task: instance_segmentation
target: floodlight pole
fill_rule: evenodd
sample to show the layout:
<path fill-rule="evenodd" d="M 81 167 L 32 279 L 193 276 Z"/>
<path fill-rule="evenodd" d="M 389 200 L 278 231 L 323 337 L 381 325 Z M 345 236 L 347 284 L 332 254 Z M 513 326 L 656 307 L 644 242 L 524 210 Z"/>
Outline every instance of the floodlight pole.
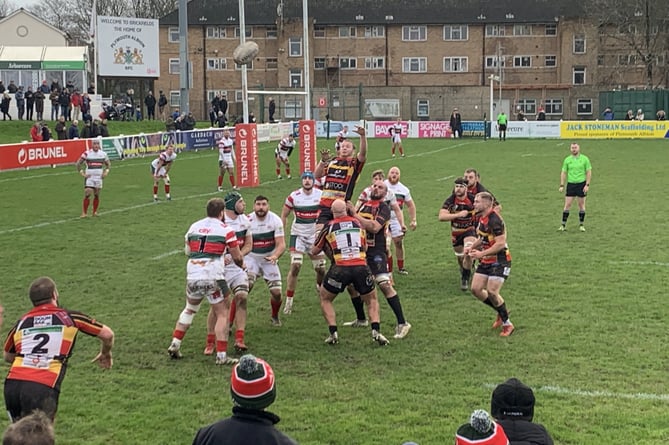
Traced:
<path fill-rule="evenodd" d="M 179 38 L 180 42 L 179 47 L 179 61 L 180 71 L 179 69 L 180 79 L 179 83 L 180 87 L 180 113 L 189 113 L 189 87 L 190 83 L 189 76 L 188 45 L 188 25 L 187 0 L 179 0 L 179 11 L 178 15 L 179 21 Z"/>
<path fill-rule="evenodd" d="M 311 108 L 310 85 L 310 63 L 309 40 L 308 6 L 308 0 L 303 0 L 302 4 L 303 6 L 303 30 L 304 52 L 304 80 L 303 78 L 305 97 L 305 113 L 304 115 L 306 120 L 311 120 Z"/>
<path fill-rule="evenodd" d="M 500 81 L 500 77 L 496 75 L 492 74 L 487 78 L 490 79 L 490 116 L 491 126 L 494 118 L 494 81 Z"/>

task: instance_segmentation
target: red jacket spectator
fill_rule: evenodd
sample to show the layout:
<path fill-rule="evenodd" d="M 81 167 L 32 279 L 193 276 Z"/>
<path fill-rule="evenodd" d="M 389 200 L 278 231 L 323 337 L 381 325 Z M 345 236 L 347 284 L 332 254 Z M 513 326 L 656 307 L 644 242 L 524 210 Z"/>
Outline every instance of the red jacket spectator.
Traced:
<path fill-rule="evenodd" d="M 42 137 L 42 130 L 41 126 L 37 121 L 31 128 L 30 132 L 31 136 L 33 142 L 38 142 L 43 140 Z"/>

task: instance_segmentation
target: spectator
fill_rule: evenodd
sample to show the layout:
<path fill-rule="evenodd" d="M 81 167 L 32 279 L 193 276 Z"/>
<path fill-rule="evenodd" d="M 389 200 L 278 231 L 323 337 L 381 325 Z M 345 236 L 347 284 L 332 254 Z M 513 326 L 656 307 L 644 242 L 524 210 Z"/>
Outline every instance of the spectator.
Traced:
<path fill-rule="evenodd" d="M 538 113 L 536 119 L 538 121 L 545 121 L 546 119 L 546 114 L 544 109 L 541 105 L 538 110 Z"/>
<path fill-rule="evenodd" d="M 89 120 L 85 120 L 84 123 L 84 127 L 81 129 L 80 134 L 80 138 L 83 139 L 88 139 L 92 138 L 91 125 L 91 121 Z"/>
<path fill-rule="evenodd" d="M 4 84 L 2 80 L 0 80 L 0 94 L 4 93 L 6 89 Z"/>
<path fill-rule="evenodd" d="M 82 96 L 77 88 L 76 88 L 71 96 L 72 120 L 78 120 L 80 117 L 82 102 Z"/>
<path fill-rule="evenodd" d="M 634 120 L 635 116 L 634 115 L 633 110 L 629 109 L 627 112 L 626 117 L 625 115 L 625 120 Z"/>
<path fill-rule="evenodd" d="M 656 118 L 658 121 L 662 121 L 666 120 L 666 114 L 664 110 L 663 109 L 659 109 L 656 114 Z"/>
<path fill-rule="evenodd" d="M 26 101 L 26 120 L 33 121 L 33 116 L 35 101 L 35 94 L 32 89 L 32 86 L 28 86 L 24 96 Z"/>
<path fill-rule="evenodd" d="M 518 106 L 517 109 L 517 120 L 520 121 L 525 121 L 527 120 L 524 112 L 520 106 Z"/>
<path fill-rule="evenodd" d="M 644 114 L 641 108 L 639 109 L 638 109 L 635 118 L 634 116 L 634 120 L 643 121 L 644 119 Z"/>
<path fill-rule="evenodd" d="M 39 121 L 36 121 L 31 128 L 30 133 L 32 142 L 38 142 L 42 141 L 42 130 L 41 125 Z"/>
<path fill-rule="evenodd" d="M 81 108 L 82 120 L 86 121 L 92 119 L 92 117 L 90 113 L 91 111 L 91 101 L 88 93 L 84 93 L 82 96 L 81 101 Z"/>
<path fill-rule="evenodd" d="M 165 107 L 167 104 L 167 99 L 163 91 L 161 89 L 159 92 L 159 97 L 158 102 L 159 112 L 161 119 L 166 119 L 165 112 Z"/>
<path fill-rule="evenodd" d="M 52 140 L 52 134 L 47 124 L 43 122 L 42 125 L 42 141 L 48 141 Z"/>
<path fill-rule="evenodd" d="M 613 120 L 616 118 L 615 117 L 614 113 L 610 107 L 606 107 L 602 113 L 603 119 L 606 120 Z"/>
<path fill-rule="evenodd" d="M 10 108 L 11 98 L 9 94 L 10 93 L 4 92 L 2 98 L 0 102 L 0 111 L 2 112 L 3 116 L 3 121 L 7 119 L 8 117 L 11 122 L 12 118 L 10 114 L 9 115 Z"/>
<path fill-rule="evenodd" d="M 59 98 L 60 94 L 58 90 L 52 90 L 49 95 L 49 99 L 51 102 L 51 120 L 57 120 L 59 115 L 60 107 L 59 102 Z"/>
<path fill-rule="evenodd" d="M 495 388 L 492 394 L 491 403 L 491 413 L 498 423 L 503 427 L 511 445 L 553 445 L 553 441 L 544 426 L 532 422 L 534 413 L 535 397 L 532 389 L 515 378 L 511 378 Z"/>
<path fill-rule="evenodd" d="M 42 84 L 40 85 L 39 90 L 40 91 L 45 95 L 47 95 L 51 93 L 51 89 L 48 84 L 47 80 L 43 80 Z"/>
<path fill-rule="evenodd" d="M 458 428 L 455 439 L 455 445 L 509 445 L 509 441 L 504 430 L 501 426 L 491 419 L 489 414 L 484 410 L 477 410 L 472 413 L 469 422 L 462 425 Z"/>
<path fill-rule="evenodd" d="M 46 97 L 44 93 L 42 93 L 41 89 L 36 91 L 34 95 L 35 101 L 35 107 L 36 119 L 41 121 L 42 119 L 43 121 L 44 107 L 44 101 Z"/>
<path fill-rule="evenodd" d="M 248 118 L 248 123 L 256 123 L 256 118 L 253 112 L 250 112 Z"/>
<path fill-rule="evenodd" d="M 19 120 L 23 120 L 23 116 L 25 112 L 25 95 L 22 86 L 19 86 L 17 92 L 15 93 L 15 97 L 17 109 L 18 118 Z"/>
<path fill-rule="evenodd" d="M 276 104 L 274 98 L 270 97 L 269 100 L 269 107 L 268 105 L 269 113 L 269 123 L 274 123 L 274 117 L 276 109 Z"/>
<path fill-rule="evenodd" d="M 155 120 L 155 109 L 157 101 L 152 92 L 150 90 L 144 100 L 144 103 L 147 109 L 147 119 L 151 120 Z"/>
<path fill-rule="evenodd" d="M 57 135 L 57 139 L 60 140 L 66 140 L 67 138 L 67 126 L 65 122 L 65 116 L 61 115 L 58 119 L 58 120 L 55 126 L 55 130 Z"/>
<path fill-rule="evenodd" d="M 171 131 L 176 131 L 176 125 L 175 120 L 171 117 L 173 116 L 169 116 L 165 119 L 165 123 L 166 131 L 170 132 Z"/>
<path fill-rule="evenodd" d="M 48 417 L 43 411 L 37 410 L 30 414 L 20 419 L 15 423 L 11 424 L 4 433 L 2 441 L 3 445 L 55 445 L 55 435 L 52 421 Z"/>
<path fill-rule="evenodd" d="M 109 137 L 110 135 L 108 127 L 108 120 L 106 119 L 102 119 L 98 127 L 99 131 L 101 137 Z"/>
<path fill-rule="evenodd" d="M 7 88 L 7 92 L 11 94 L 15 94 L 16 93 L 18 89 L 16 85 L 13 80 L 10 80 L 10 82 Z"/>
<path fill-rule="evenodd" d="M 51 92 L 56 91 L 60 93 L 61 89 L 62 89 L 59 83 L 59 80 L 54 78 L 51 84 L 50 89 Z"/>
<path fill-rule="evenodd" d="M 462 138 L 462 122 L 461 115 L 459 112 L 458 108 L 454 108 L 452 114 L 450 118 L 450 125 L 453 137 L 456 138 Z"/>
<path fill-rule="evenodd" d="M 192 112 L 187 112 L 189 113 L 182 118 L 182 123 L 181 130 L 186 130 L 184 131 L 192 130 L 195 128 L 196 122 Z"/>
<path fill-rule="evenodd" d="M 222 111 L 219 111 L 218 114 L 216 121 L 216 125 L 220 128 L 224 128 L 225 127 L 227 123 L 226 118 Z"/>
<path fill-rule="evenodd" d="M 212 445 L 222 443 L 230 445 L 263 444 L 288 445 L 297 445 L 295 441 L 278 430 L 274 425 L 281 420 L 278 416 L 266 410 L 274 401 L 276 397 L 275 375 L 269 364 L 263 360 L 248 354 L 241 357 L 239 362 L 233 367 L 230 390 L 234 404 L 232 417 L 221 420 L 198 431 L 192 445 Z"/>
<path fill-rule="evenodd" d="M 101 135 L 100 125 L 101 121 L 100 119 L 94 119 L 92 123 L 90 128 L 91 130 L 91 138 L 96 138 Z"/>
<path fill-rule="evenodd" d="M 78 120 L 74 119 L 76 120 L 73 120 L 69 128 L 68 127 L 67 139 L 78 139 L 79 137 Z"/>
<path fill-rule="evenodd" d="M 91 95 L 95 94 L 95 88 L 93 84 L 89 85 L 87 90 L 87 94 Z"/>
<path fill-rule="evenodd" d="M 172 114 L 172 119 L 176 121 L 181 115 L 179 108 L 177 107 Z"/>
<path fill-rule="evenodd" d="M 216 107 L 215 107 L 212 105 L 210 105 L 209 109 L 209 113 L 208 113 L 211 125 L 213 128 L 217 120 L 217 114 Z"/>
<path fill-rule="evenodd" d="M 222 113 L 227 116 L 228 104 L 227 97 L 225 93 L 224 92 L 221 96 L 219 103 L 219 111 L 220 111 L 224 112 Z"/>

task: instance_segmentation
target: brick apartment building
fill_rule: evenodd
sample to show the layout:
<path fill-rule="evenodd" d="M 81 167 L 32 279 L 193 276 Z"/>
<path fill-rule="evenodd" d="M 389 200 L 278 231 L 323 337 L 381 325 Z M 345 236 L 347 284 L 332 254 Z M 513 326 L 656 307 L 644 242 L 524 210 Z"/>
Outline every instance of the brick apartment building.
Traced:
<path fill-rule="evenodd" d="M 327 113 L 334 119 L 372 118 L 362 105 L 366 99 L 399 99 L 399 113 L 405 119 L 446 119 L 454 106 L 458 106 L 466 119 L 480 119 L 490 106 L 490 75 L 499 75 L 503 81 L 494 83 L 495 110 L 504 109 L 513 116 L 519 106 L 529 119 L 534 119 L 538 108 L 544 106 L 548 119 L 597 119 L 600 113 L 599 92 L 613 89 L 644 88 L 646 68 L 632 49 L 614 37 L 622 32 L 617 26 L 600 27 L 592 20 L 583 19 L 582 3 L 571 0 L 517 0 L 462 2 L 426 0 L 402 1 L 347 0 L 329 1 L 311 0 L 309 4 L 308 37 L 313 118 L 324 119 Z M 218 93 L 226 94 L 230 105 L 230 116 L 241 112 L 241 72 L 232 59 L 232 52 L 239 42 L 238 0 L 191 0 L 188 5 L 188 51 L 192 74 L 190 96 L 191 109 L 199 119 L 205 119 L 209 101 Z M 248 70 L 249 89 L 286 90 L 304 87 L 302 4 L 300 0 L 247 0 L 245 5 L 246 39 L 257 42 L 261 51 Z M 161 77 L 155 81 L 154 90 L 164 90 L 174 107 L 179 104 L 179 47 L 178 10 L 160 19 Z M 275 96 L 278 107 L 277 119 L 301 118 L 303 96 Z M 669 51 L 666 44 L 657 55 L 653 70 L 658 87 L 669 88 L 669 77 L 666 61 Z M 250 107 L 262 121 L 267 117 L 264 110 L 268 97 L 253 95 Z M 639 26 L 628 26 L 623 32 L 642 33 L 644 16 L 637 14 Z"/>

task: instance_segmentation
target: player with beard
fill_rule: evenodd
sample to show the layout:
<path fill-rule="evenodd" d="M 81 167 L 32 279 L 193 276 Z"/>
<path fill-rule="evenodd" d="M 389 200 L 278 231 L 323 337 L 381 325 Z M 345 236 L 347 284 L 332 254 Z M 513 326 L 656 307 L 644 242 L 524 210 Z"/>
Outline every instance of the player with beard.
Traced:
<path fill-rule="evenodd" d="M 451 222 L 451 238 L 454 251 L 460 267 L 461 277 L 461 290 L 466 291 L 469 287 L 469 282 L 471 275 L 472 261 L 471 257 L 464 255 L 464 249 L 471 246 L 476 239 L 476 231 L 474 213 L 474 202 L 475 196 L 467 191 L 467 180 L 461 177 L 455 179 L 453 193 L 446 199 L 439 212 L 439 221 Z"/>
<path fill-rule="evenodd" d="M 275 326 L 282 326 L 278 316 L 282 301 L 282 288 L 281 273 L 278 266 L 278 260 L 285 250 L 284 228 L 279 216 L 270 210 L 269 201 L 267 197 L 260 195 L 254 199 L 254 212 L 248 215 L 251 225 L 250 229 L 252 233 L 252 250 L 246 257 L 245 261 L 251 290 L 257 278 L 262 276 L 267 284 L 270 293 L 271 315 L 271 323 Z"/>
<path fill-rule="evenodd" d="M 292 211 L 296 216 L 291 227 L 289 247 L 291 260 L 287 283 L 286 299 L 283 313 L 288 314 L 292 313 L 293 300 L 299 274 L 305 254 L 309 256 L 316 274 L 316 285 L 318 290 L 323 279 L 326 264 L 325 255 L 311 256 L 310 249 L 314 245 L 316 234 L 316 222 L 318 214 L 318 208 L 322 191 L 314 188 L 314 172 L 306 171 L 301 175 L 302 187 L 294 191 L 286 198 L 281 215 L 282 226 L 287 227 L 287 217 Z"/>
<path fill-rule="evenodd" d="M 388 177 L 385 181 L 388 190 L 394 194 L 401 213 L 405 205 L 410 217 L 410 226 L 411 230 L 415 230 L 417 226 L 416 215 L 416 207 L 411 195 L 409 188 L 400 182 L 401 173 L 399 167 L 392 167 L 388 172 Z M 397 259 L 398 273 L 402 275 L 409 275 L 404 266 L 405 259 L 403 242 L 406 231 L 403 218 L 399 219 L 396 215 L 391 214 L 391 218 L 389 226 L 392 242 L 395 247 L 395 252 Z M 389 270 L 392 270 L 392 257 L 389 252 Z"/>
<path fill-rule="evenodd" d="M 316 231 L 320 231 L 326 223 L 332 219 L 331 205 L 337 198 L 346 201 L 350 201 L 358 178 L 367 159 L 367 141 L 364 127 L 356 126 L 354 132 L 360 135 L 360 144 L 358 154 L 354 157 L 355 148 L 352 142 L 348 139 L 341 142 L 339 152 L 336 157 L 332 159 L 328 150 L 321 151 L 321 161 L 316 168 L 314 174 L 316 178 L 325 177 L 322 187 L 322 193 L 319 205 L 319 213 Z"/>
<path fill-rule="evenodd" d="M 217 141 L 219 152 L 219 161 L 218 192 L 222 191 L 223 177 L 227 171 L 230 183 L 234 190 L 238 190 L 238 188 L 235 184 L 234 171 L 235 162 L 234 141 L 231 137 L 230 130 L 224 130 L 222 138 Z"/>

